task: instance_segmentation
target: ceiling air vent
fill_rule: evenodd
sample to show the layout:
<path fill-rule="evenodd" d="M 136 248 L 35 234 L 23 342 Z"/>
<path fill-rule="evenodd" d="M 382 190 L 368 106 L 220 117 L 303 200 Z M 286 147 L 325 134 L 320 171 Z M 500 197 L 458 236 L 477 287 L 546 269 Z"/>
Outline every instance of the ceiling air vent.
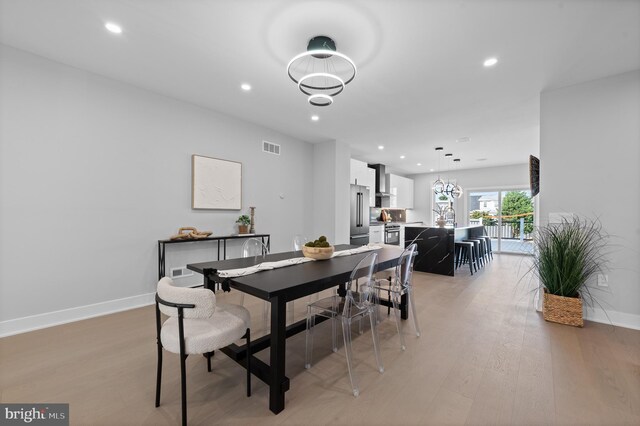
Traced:
<path fill-rule="evenodd" d="M 262 141 L 262 146 L 263 152 L 269 153 L 271 154 L 280 155 L 280 145 L 276 144 L 266 141 Z"/>

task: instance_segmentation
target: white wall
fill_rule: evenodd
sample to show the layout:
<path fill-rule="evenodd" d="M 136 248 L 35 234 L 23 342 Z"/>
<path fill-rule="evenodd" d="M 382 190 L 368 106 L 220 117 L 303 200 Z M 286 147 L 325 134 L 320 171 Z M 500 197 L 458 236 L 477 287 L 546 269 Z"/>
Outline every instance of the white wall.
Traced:
<path fill-rule="evenodd" d="M 169 237 L 181 226 L 194 226 L 221 236 L 235 232 L 235 219 L 256 205 L 256 231 L 271 233 L 273 251 L 289 250 L 295 233 L 311 234 L 313 202 L 319 200 L 309 190 L 312 186 L 313 146 L 265 128 L 0 45 L 0 334 L 93 313 L 147 301 L 157 282 L 157 240 Z M 191 209 L 191 154 L 196 154 L 243 162 L 243 211 L 196 211 Z M 172 249 L 168 255 L 168 267 L 212 259 L 215 245 L 188 245 Z M 281 144 L 282 156 L 261 153 L 262 139 Z M 238 245 L 230 244 L 230 256 L 239 255 Z M 20 318 L 45 314 L 29 321 Z M 50 312 L 72 309 L 52 316 Z M 93 308 L 78 308 L 97 303 Z"/>
<path fill-rule="evenodd" d="M 604 228 L 611 236 L 611 270 L 609 274 L 610 293 L 598 292 L 597 297 L 613 323 L 640 329 L 640 212 L 640 71 L 627 73 L 542 93 L 541 102 L 541 166 L 540 219 L 542 224 L 547 223 L 549 212 L 570 212 L 584 217 L 599 218 Z M 607 318 L 599 308 L 587 312 L 588 317 L 607 322 Z"/>
<path fill-rule="evenodd" d="M 338 142 L 336 148 L 335 166 L 336 170 L 335 193 L 336 202 L 335 219 L 336 224 L 335 229 L 336 234 L 335 239 L 336 244 L 350 244 L 350 161 L 351 153 L 350 148 L 345 142 Z"/>
<path fill-rule="evenodd" d="M 349 220 L 350 214 L 350 205 L 349 201 L 350 193 L 349 179 L 350 169 L 350 150 L 347 144 L 335 141 L 314 144 L 313 150 L 314 158 L 314 184 L 313 188 L 314 208 L 312 218 L 312 235 L 307 235 L 309 239 L 325 235 L 332 244 L 349 244 L 350 230 Z"/>
<path fill-rule="evenodd" d="M 319 144 L 313 144 L 313 171 L 314 175 L 313 182 L 313 196 L 325 200 L 323 205 L 319 208 L 313 210 L 311 217 L 312 230 L 311 234 L 306 237 L 311 240 L 325 234 L 329 241 L 335 241 L 335 216 L 336 202 L 334 194 L 335 180 L 335 165 L 334 161 L 335 155 L 335 142 L 326 142 Z"/>
<path fill-rule="evenodd" d="M 491 190 L 500 189 L 529 188 L 529 173 L 528 164 L 513 165 L 474 169 L 464 169 L 449 173 L 450 177 L 456 179 L 463 189 L 464 193 L 454 206 L 456 213 L 456 220 L 459 226 L 464 226 L 468 224 L 467 210 L 469 190 Z M 428 224 L 432 224 L 433 214 L 433 194 L 432 185 L 439 175 L 435 173 L 424 173 L 426 174 L 411 175 L 410 178 L 414 179 L 414 209 L 407 211 L 407 221 L 422 221 Z"/>

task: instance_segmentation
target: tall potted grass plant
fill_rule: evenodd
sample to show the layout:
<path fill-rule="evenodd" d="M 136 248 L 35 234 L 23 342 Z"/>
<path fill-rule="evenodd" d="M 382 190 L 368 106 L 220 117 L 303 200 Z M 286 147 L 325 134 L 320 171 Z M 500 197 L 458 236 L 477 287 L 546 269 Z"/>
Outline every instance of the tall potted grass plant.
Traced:
<path fill-rule="evenodd" d="M 591 279 L 603 271 L 606 262 L 604 252 L 608 238 L 599 221 L 574 217 L 570 220 L 564 219 L 558 224 L 550 224 L 538 229 L 534 238 L 535 251 L 531 270 L 538 279 L 544 292 L 543 312 L 544 320 L 583 327 L 583 300 L 592 300 L 588 285 Z"/>

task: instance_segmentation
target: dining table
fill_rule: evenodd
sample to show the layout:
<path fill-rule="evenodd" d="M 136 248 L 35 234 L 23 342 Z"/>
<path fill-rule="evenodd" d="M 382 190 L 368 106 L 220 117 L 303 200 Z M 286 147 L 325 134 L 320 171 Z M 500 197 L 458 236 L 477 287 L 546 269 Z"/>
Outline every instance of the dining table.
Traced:
<path fill-rule="evenodd" d="M 286 351 L 286 338 L 306 330 L 306 320 L 302 320 L 286 325 L 286 303 L 333 287 L 344 288 L 358 262 L 368 255 L 371 251 L 307 262 L 235 277 L 221 277 L 219 271 L 225 271 L 251 267 L 264 262 L 276 262 L 304 256 L 301 251 L 291 251 L 260 256 L 188 264 L 187 268 L 204 276 L 204 286 L 214 292 L 216 288 L 235 289 L 251 295 L 270 303 L 270 333 L 251 342 L 249 354 L 245 345 L 233 344 L 220 350 L 243 366 L 244 360 L 249 356 L 252 373 L 269 386 L 269 410 L 278 415 L 285 407 L 285 394 L 290 388 L 290 379 L 285 375 Z M 389 269 L 396 265 L 403 251 L 400 247 L 383 245 L 372 250 L 378 254 L 376 262 L 378 271 Z M 253 354 L 268 348 L 270 351 L 269 364 L 252 355 Z M 351 245 L 335 245 L 336 252 L 358 248 Z"/>

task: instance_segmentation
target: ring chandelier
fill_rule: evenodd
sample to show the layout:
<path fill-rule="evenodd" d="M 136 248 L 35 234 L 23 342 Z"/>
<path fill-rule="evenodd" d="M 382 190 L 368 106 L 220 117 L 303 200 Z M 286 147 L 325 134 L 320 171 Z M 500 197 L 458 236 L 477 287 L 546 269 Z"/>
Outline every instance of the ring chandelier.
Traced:
<path fill-rule="evenodd" d="M 336 44 L 332 39 L 326 36 L 317 36 L 309 40 L 306 51 L 295 56 L 287 65 L 288 76 L 296 83 L 300 91 L 308 96 L 308 102 L 315 106 L 327 106 L 333 104 L 333 98 L 342 92 L 347 84 L 353 81 L 357 73 L 356 65 L 348 56 L 336 51 Z"/>

